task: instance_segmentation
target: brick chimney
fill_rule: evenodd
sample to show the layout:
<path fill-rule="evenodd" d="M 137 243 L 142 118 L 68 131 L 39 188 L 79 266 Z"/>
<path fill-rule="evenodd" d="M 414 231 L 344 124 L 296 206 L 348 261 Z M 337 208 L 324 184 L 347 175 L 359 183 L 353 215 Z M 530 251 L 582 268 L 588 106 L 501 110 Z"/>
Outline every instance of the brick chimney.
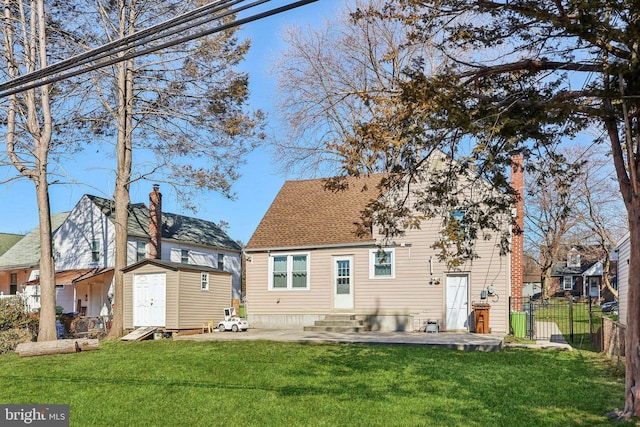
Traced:
<path fill-rule="evenodd" d="M 158 184 L 154 184 L 152 192 L 149 195 L 149 211 L 150 209 L 149 234 L 151 239 L 149 255 L 153 259 L 160 259 L 161 257 L 162 218 L 162 194 L 160 193 Z"/>
<path fill-rule="evenodd" d="M 512 309 L 520 310 L 524 278 L 524 178 L 523 155 L 512 156 L 511 173 L 511 185 L 517 195 L 516 207 L 515 212 L 516 216 L 512 234 L 511 263 L 511 295 L 513 298 Z"/>

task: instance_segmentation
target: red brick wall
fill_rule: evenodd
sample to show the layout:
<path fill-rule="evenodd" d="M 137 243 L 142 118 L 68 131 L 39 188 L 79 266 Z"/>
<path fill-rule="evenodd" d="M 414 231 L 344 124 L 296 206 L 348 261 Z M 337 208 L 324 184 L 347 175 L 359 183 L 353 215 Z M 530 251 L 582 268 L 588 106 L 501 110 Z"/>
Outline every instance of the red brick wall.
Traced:
<path fill-rule="evenodd" d="M 154 184 L 153 191 L 149 194 L 150 208 L 149 233 L 151 240 L 149 255 L 151 259 L 161 259 L 161 251 L 162 209 L 162 195 L 159 191 L 159 186 Z"/>
<path fill-rule="evenodd" d="M 518 196 L 516 207 L 516 219 L 513 228 L 513 232 L 511 254 L 511 295 L 515 300 L 520 301 L 522 297 L 524 269 L 524 237 L 523 233 L 524 227 L 524 181 L 523 156 L 515 156 L 512 158 L 511 175 L 511 184 Z"/>

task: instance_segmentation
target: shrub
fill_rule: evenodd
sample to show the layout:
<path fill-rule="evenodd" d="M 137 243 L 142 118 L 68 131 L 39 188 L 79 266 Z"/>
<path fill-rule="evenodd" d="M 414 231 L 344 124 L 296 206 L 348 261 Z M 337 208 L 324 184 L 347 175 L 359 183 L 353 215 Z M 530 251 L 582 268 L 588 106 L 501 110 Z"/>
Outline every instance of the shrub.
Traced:
<path fill-rule="evenodd" d="M 33 337 L 32 333 L 26 329 L 13 329 L 9 330 L 0 331 L 0 354 L 8 353 L 14 351 L 18 344 L 31 341 Z"/>
<path fill-rule="evenodd" d="M 17 296 L 16 297 L 0 299 L 0 331 L 28 326 L 31 318 L 27 313 L 24 301 L 21 297 Z"/>
<path fill-rule="evenodd" d="M 32 337 L 36 335 L 38 330 L 39 319 L 37 315 L 31 313 L 27 313 L 23 298 L 18 297 L 6 298 L 0 300 L 0 330 L 3 334 L 0 345 L 0 351 L 8 347 L 12 350 L 20 341 L 23 335 L 28 336 L 27 342 Z M 18 342 L 14 342 L 17 338 Z"/>

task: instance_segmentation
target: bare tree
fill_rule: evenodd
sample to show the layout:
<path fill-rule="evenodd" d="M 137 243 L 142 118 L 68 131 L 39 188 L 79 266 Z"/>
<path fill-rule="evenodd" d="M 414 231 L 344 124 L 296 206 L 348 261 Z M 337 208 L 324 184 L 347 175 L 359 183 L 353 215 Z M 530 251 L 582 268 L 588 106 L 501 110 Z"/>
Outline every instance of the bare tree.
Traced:
<path fill-rule="evenodd" d="M 90 79 L 82 79 L 92 100 L 75 118 L 74 123 L 82 127 L 86 136 L 94 135 L 109 143 L 115 138 L 116 175 L 114 192 L 116 231 L 116 247 L 114 285 L 114 319 L 111 336 L 118 337 L 122 332 L 122 270 L 127 262 L 127 228 L 130 184 L 135 181 L 145 179 L 172 185 L 176 195 L 185 206 L 196 209 L 195 196 L 202 191 L 215 191 L 232 198 L 231 184 L 238 176 L 237 168 L 243 164 L 245 157 L 262 139 L 262 114 L 245 112 L 248 95 L 248 75 L 234 70 L 249 48 L 249 42 L 238 42 L 235 29 L 228 29 L 192 42 L 161 50 L 150 55 L 120 62 L 116 66 L 91 73 Z M 115 2 L 80 4 L 70 12 L 72 27 L 66 27 L 67 40 L 71 49 L 76 50 L 118 39 L 198 6 L 201 1 L 155 0 L 147 1 L 119 0 Z M 221 13 L 217 24 L 227 24 L 234 20 L 234 15 Z M 90 25 L 78 25 L 89 20 Z"/>
<path fill-rule="evenodd" d="M 397 131 L 391 126 L 368 131 L 386 134 L 386 146 L 391 148 L 384 154 L 368 147 L 357 127 L 377 116 L 380 122 L 391 123 L 400 83 L 404 80 L 403 71 L 418 54 L 425 54 L 427 43 L 416 45 L 407 44 L 406 30 L 399 19 L 382 19 L 371 13 L 382 8 L 382 1 L 355 0 L 347 3 L 336 18 L 325 21 L 319 29 L 290 26 L 283 35 L 287 48 L 272 68 L 277 77 L 279 94 L 277 108 L 278 116 L 285 125 L 285 133 L 274 140 L 275 157 L 285 170 L 312 172 L 332 175 L 342 165 L 345 158 L 355 159 L 348 150 L 359 150 L 358 161 L 346 167 L 363 173 L 388 170 L 396 163 L 400 151 L 392 149 L 392 140 L 397 139 Z M 348 146 L 343 141 L 351 141 Z"/>
<path fill-rule="evenodd" d="M 578 197 L 573 188 L 574 175 L 561 179 L 548 169 L 554 167 L 545 160 L 542 160 L 541 164 L 531 169 L 527 176 L 527 193 L 525 207 L 525 238 L 529 253 L 538 253 L 538 261 L 541 272 L 542 296 L 545 300 L 550 297 L 549 293 L 552 281 L 552 266 L 558 262 L 561 249 L 566 245 L 569 232 L 580 222 L 577 213 L 572 210 Z"/>
<path fill-rule="evenodd" d="M 56 313 L 55 290 L 55 271 L 52 247 L 52 234 L 49 198 L 49 156 L 53 125 L 51 110 L 50 94 L 51 88 L 48 84 L 35 89 L 9 96 L 6 119 L 6 138 L 5 143 L 8 157 L 20 175 L 32 181 L 35 186 L 38 210 L 40 246 L 39 278 L 41 289 L 41 302 L 38 341 L 57 340 L 55 319 Z M 11 0 L 3 0 L 2 44 L 4 64 L 9 80 L 21 74 L 32 72 L 47 65 L 47 29 L 44 0 L 17 1 Z"/>
<path fill-rule="evenodd" d="M 420 141 L 433 134 L 420 123 L 421 107 L 407 104 L 402 95 L 413 77 L 405 72 L 415 65 L 424 73 L 434 73 L 445 69 L 449 59 L 436 53 L 437 38 L 408 39 L 410 26 L 396 16 L 383 16 L 384 3 L 375 0 L 350 2 L 336 19 L 325 22 L 320 30 L 291 28 L 284 37 L 288 47 L 274 68 L 278 75 L 280 99 L 278 106 L 279 115 L 286 124 L 287 134 L 273 144 L 277 145 L 276 157 L 286 169 L 333 176 L 342 174 L 357 175 L 382 172 L 389 173 L 379 184 L 379 192 L 400 196 L 382 198 L 370 205 L 363 213 L 360 229 L 363 233 L 375 226 L 389 242 L 412 227 L 419 227 L 423 218 L 444 217 L 448 221 L 439 240 L 433 244 L 441 259 L 453 268 L 477 256 L 473 243 L 476 239 L 490 239 L 492 232 L 498 232 L 500 250 L 508 250 L 509 233 L 505 233 L 505 211 L 514 204 L 516 196 L 506 177 L 506 171 L 495 167 L 476 169 L 477 155 L 471 151 L 465 156 L 458 156 L 453 145 L 444 137 L 439 143 L 428 146 Z M 345 181 L 338 179 L 327 181 L 327 188 L 336 191 L 342 189 Z M 461 218 L 452 218 L 451 211 L 465 212 Z M 506 151 L 498 155 L 510 159 L 515 152 Z M 455 232 L 463 227 L 466 233 Z"/>
<path fill-rule="evenodd" d="M 543 297 L 548 299 L 553 265 L 566 261 L 566 247 L 579 246 L 584 250 L 592 246 L 598 248 L 588 253 L 582 253 L 590 259 L 603 259 L 603 277 L 608 288 L 616 294 L 609 281 L 610 251 L 619 235 L 626 227 L 626 218 L 620 197 L 615 188 L 615 173 L 602 147 L 598 145 L 585 146 L 577 144 L 566 144 L 557 151 L 563 153 L 568 163 L 575 165 L 572 172 L 561 179 L 557 173 L 549 170 L 552 166 L 547 159 L 542 159 L 540 165 L 536 165 L 528 176 L 528 188 L 526 202 L 526 239 L 529 253 L 536 253 L 541 273 Z"/>
<path fill-rule="evenodd" d="M 611 253 L 616 243 L 624 234 L 628 228 L 628 223 L 623 202 L 617 185 L 615 173 L 604 147 L 598 145 L 586 147 L 579 146 L 570 148 L 573 159 L 584 159 L 584 165 L 575 182 L 575 191 L 578 196 L 575 209 L 579 218 L 579 222 L 576 232 L 576 239 L 580 242 L 592 242 L 600 248 L 599 254 L 602 262 L 602 278 L 607 289 L 617 298 L 619 292 L 611 285 Z"/>

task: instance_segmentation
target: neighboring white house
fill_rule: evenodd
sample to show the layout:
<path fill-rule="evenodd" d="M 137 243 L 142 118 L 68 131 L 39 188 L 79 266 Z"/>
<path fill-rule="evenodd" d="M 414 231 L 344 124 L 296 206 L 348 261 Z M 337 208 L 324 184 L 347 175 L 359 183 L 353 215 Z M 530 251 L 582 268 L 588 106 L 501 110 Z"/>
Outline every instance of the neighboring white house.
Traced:
<path fill-rule="evenodd" d="M 109 290 L 112 283 L 115 249 L 114 201 L 84 194 L 53 235 L 56 276 L 56 302 L 66 312 L 76 311 L 87 316 L 98 316 L 109 301 Z M 232 274 L 232 288 L 230 293 L 234 299 L 240 299 L 241 275 L 241 247 L 213 222 L 176 214 L 161 212 L 161 195 L 156 185 L 150 195 L 150 209 L 141 203 L 130 205 L 128 225 L 128 266 L 149 257 L 171 262 L 205 266 Z M 161 219 L 160 226 L 154 229 L 153 208 Z M 35 264 L 39 258 L 39 251 L 31 255 Z M 36 287 L 37 281 L 30 284 Z"/>
<path fill-rule="evenodd" d="M 618 320 L 621 323 L 626 325 L 627 321 L 627 300 L 629 276 L 630 243 L 630 236 L 628 231 L 625 236 L 618 242 L 616 250 L 618 258 L 617 276 L 618 292 L 618 309 L 619 313 Z"/>

